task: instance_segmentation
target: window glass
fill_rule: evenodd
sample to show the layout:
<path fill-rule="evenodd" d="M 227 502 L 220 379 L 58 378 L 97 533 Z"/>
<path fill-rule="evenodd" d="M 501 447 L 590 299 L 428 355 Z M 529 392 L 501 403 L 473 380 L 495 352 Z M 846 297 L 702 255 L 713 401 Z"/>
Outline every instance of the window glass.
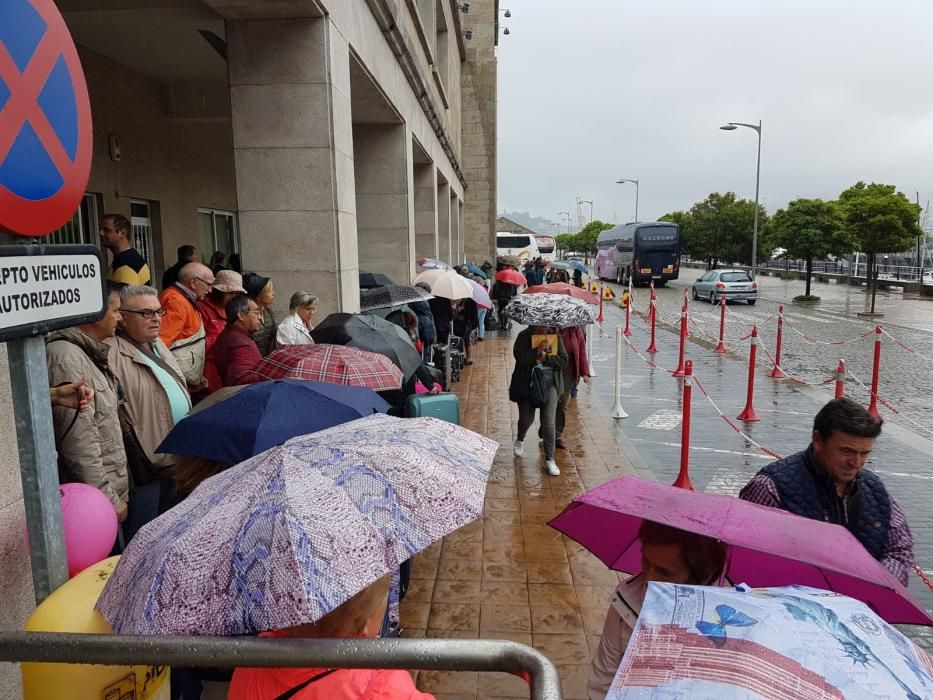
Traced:
<path fill-rule="evenodd" d="M 511 235 L 507 236 L 497 236 L 497 247 L 502 248 L 524 248 L 530 246 L 530 237 L 526 235 Z"/>
<path fill-rule="evenodd" d="M 741 271 L 735 272 L 726 272 L 721 274 L 721 281 L 725 282 L 740 283 L 752 282 L 753 281 L 748 273 Z"/>

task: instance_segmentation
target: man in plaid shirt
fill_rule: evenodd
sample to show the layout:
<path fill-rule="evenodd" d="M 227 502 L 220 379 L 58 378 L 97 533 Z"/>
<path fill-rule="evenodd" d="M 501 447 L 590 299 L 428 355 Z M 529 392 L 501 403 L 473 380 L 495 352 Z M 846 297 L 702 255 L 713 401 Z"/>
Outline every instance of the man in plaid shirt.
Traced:
<path fill-rule="evenodd" d="M 883 566 L 905 585 L 914 562 L 912 536 L 903 510 L 888 493 L 879 476 L 864 468 L 881 428 L 881 422 L 874 419 L 862 406 L 847 398 L 830 400 L 815 417 L 811 443 L 808 448 L 763 468 L 740 492 L 740 499 L 785 510 L 798 515 L 841 525 L 847 528 Z"/>

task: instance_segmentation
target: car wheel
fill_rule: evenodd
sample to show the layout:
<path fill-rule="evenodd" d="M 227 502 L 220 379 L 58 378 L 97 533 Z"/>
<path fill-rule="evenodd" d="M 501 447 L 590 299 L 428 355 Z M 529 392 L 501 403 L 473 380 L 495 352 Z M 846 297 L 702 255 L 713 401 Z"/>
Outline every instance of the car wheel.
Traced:
<path fill-rule="evenodd" d="M 693 289 L 692 287 L 692 299 L 695 301 L 697 301 L 699 297 L 697 293 L 695 286 Z"/>
<path fill-rule="evenodd" d="M 757 300 L 755 299 L 751 299 L 747 301 L 747 303 L 750 307 L 751 306 L 755 305 Z"/>
<path fill-rule="evenodd" d="M 716 294 L 711 291 L 709 295 L 709 300 L 710 304 L 714 305 L 718 304 L 718 300 Z"/>

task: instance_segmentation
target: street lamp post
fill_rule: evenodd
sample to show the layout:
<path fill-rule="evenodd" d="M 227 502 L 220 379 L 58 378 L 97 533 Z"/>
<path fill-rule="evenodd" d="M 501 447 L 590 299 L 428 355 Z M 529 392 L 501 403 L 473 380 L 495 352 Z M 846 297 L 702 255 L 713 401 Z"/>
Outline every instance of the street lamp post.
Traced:
<path fill-rule="evenodd" d="M 760 119 L 758 125 L 735 122 L 730 122 L 720 127 L 721 130 L 731 131 L 736 129 L 740 126 L 752 129 L 757 132 L 758 138 L 758 144 L 756 170 L 755 201 L 753 232 L 751 271 L 751 275 L 754 279 L 757 266 L 757 251 L 759 208 L 760 163 L 761 145 L 762 122 Z"/>
<path fill-rule="evenodd" d="M 631 183 L 635 184 L 636 188 L 635 211 L 635 222 L 638 223 L 638 213 L 639 191 L 639 179 L 631 179 L 621 178 L 615 182 L 618 184 Z"/>
<path fill-rule="evenodd" d="M 566 211 L 560 211 L 559 215 L 568 217 L 567 218 L 567 234 L 571 233 L 570 232 L 571 222 L 571 216 L 570 212 Z"/>

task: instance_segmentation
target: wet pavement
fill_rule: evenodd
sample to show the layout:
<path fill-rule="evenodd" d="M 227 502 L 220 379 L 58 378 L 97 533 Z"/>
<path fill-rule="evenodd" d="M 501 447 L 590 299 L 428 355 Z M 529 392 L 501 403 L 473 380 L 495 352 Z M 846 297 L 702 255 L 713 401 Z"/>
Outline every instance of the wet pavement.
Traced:
<path fill-rule="evenodd" d="M 582 388 L 569 413 L 565 436 L 569 448 L 557 451 L 556 459 L 562 471 L 561 477 L 550 477 L 543 472 L 543 459 L 534 439 L 535 427 L 529 433 L 523 458 L 514 458 L 512 451 L 518 411 L 506 396 L 512 365 L 511 338 L 489 338 L 477 346 L 475 364 L 464 371 L 461 382 L 453 386 L 460 398 L 463 425 L 499 441 L 500 448 L 492 468 L 483 520 L 461 529 L 421 554 L 414 561 L 411 586 L 401 608 L 405 636 L 508 639 L 535 646 L 558 666 L 567 698 L 585 698 L 586 676 L 592 651 L 599 640 L 610 594 L 620 579 L 593 556 L 545 524 L 576 495 L 618 476 L 634 473 L 633 457 L 617 440 L 619 429 L 601 410 L 599 394 Z M 418 687 L 442 699 L 488 697 L 528 697 L 528 685 L 506 674 L 438 672 L 420 672 L 417 677 Z"/>
<path fill-rule="evenodd" d="M 586 673 L 618 575 L 545 524 L 575 495 L 615 477 L 631 473 L 669 483 L 678 475 L 681 432 L 681 381 L 643 361 L 650 331 L 644 318 L 632 316 L 632 347 L 624 346 L 622 394 L 627 420 L 609 419 L 613 401 L 614 329 L 625 322 L 622 310 L 606 304 L 604 334 L 596 333 L 592 357 L 599 376 L 572 401 L 565 438 L 570 449 L 556 451 L 561 477 L 547 477 L 530 431 L 522 460 L 511 456 L 518 410 L 508 400 L 512 337 L 489 337 L 477 346 L 476 362 L 453 387 L 460 397 L 464 425 L 501 443 L 491 472 L 484 519 L 446 538 L 415 559 L 412 586 L 402 608 L 402 622 L 409 636 L 512 639 L 540 649 L 559 666 L 566 698 L 584 698 Z M 789 298 L 802 292 L 802 284 L 762 278 L 762 298 L 754 308 L 739 304 L 728 306 L 727 355 L 713 354 L 720 311 L 703 302 L 691 303 L 691 338 L 686 351 L 711 399 L 753 440 L 782 456 L 806 447 L 814 414 L 832 395 L 832 384 L 820 386 L 844 356 L 857 378 L 869 383 L 873 337 L 840 345 L 821 344 L 858 337 L 874 325 L 843 312 L 858 306 L 858 290 L 821 285 L 815 290 L 826 302 L 815 308 L 791 304 Z M 904 508 L 914 534 L 916 561 L 929 573 L 933 568 L 933 512 L 926 504 L 933 485 L 933 422 L 927 397 L 933 389 L 933 362 L 896 346 L 886 336 L 880 394 L 903 414 L 880 408 L 887 422 L 871 463 Z M 693 390 L 690 474 L 697 489 L 735 494 L 760 467 L 774 460 L 724 421 L 700 391 Z M 756 322 L 761 325 L 763 346 L 773 353 L 777 306 L 786 302 L 785 318 L 800 334 L 786 330 L 783 368 L 809 385 L 768 378 L 768 358 L 762 351 L 756 378 L 755 406 L 762 420 L 744 425 L 735 419 L 745 402 L 749 340 L 740 340 Z M 421 672 L 418 687 L 441 698 L 528 697 L 526 684 L 504 674 Z M 897 299 L 886 302 L 909 305 L 882 318 L 891 334 L 926 357 L 933 357 L 933 333 L 909 325 L 933 301 Z M 673 327 L 658 327 L 656 364 L 669 369 L 677 365 L 677 337 Z M 658 290 L 662 318 L 676 323 L 686 284 Z M 913 575 L 910 590 L 929 609 L 933 609 L 933 594 Z M 849 380 L 846 393 L 867 403 L 868 392 Z M 904 628 L 928 649 L 933 646 L 920 629 Z M 636 290 L 636 308 L 645 309 L 648 290 Z"/>

